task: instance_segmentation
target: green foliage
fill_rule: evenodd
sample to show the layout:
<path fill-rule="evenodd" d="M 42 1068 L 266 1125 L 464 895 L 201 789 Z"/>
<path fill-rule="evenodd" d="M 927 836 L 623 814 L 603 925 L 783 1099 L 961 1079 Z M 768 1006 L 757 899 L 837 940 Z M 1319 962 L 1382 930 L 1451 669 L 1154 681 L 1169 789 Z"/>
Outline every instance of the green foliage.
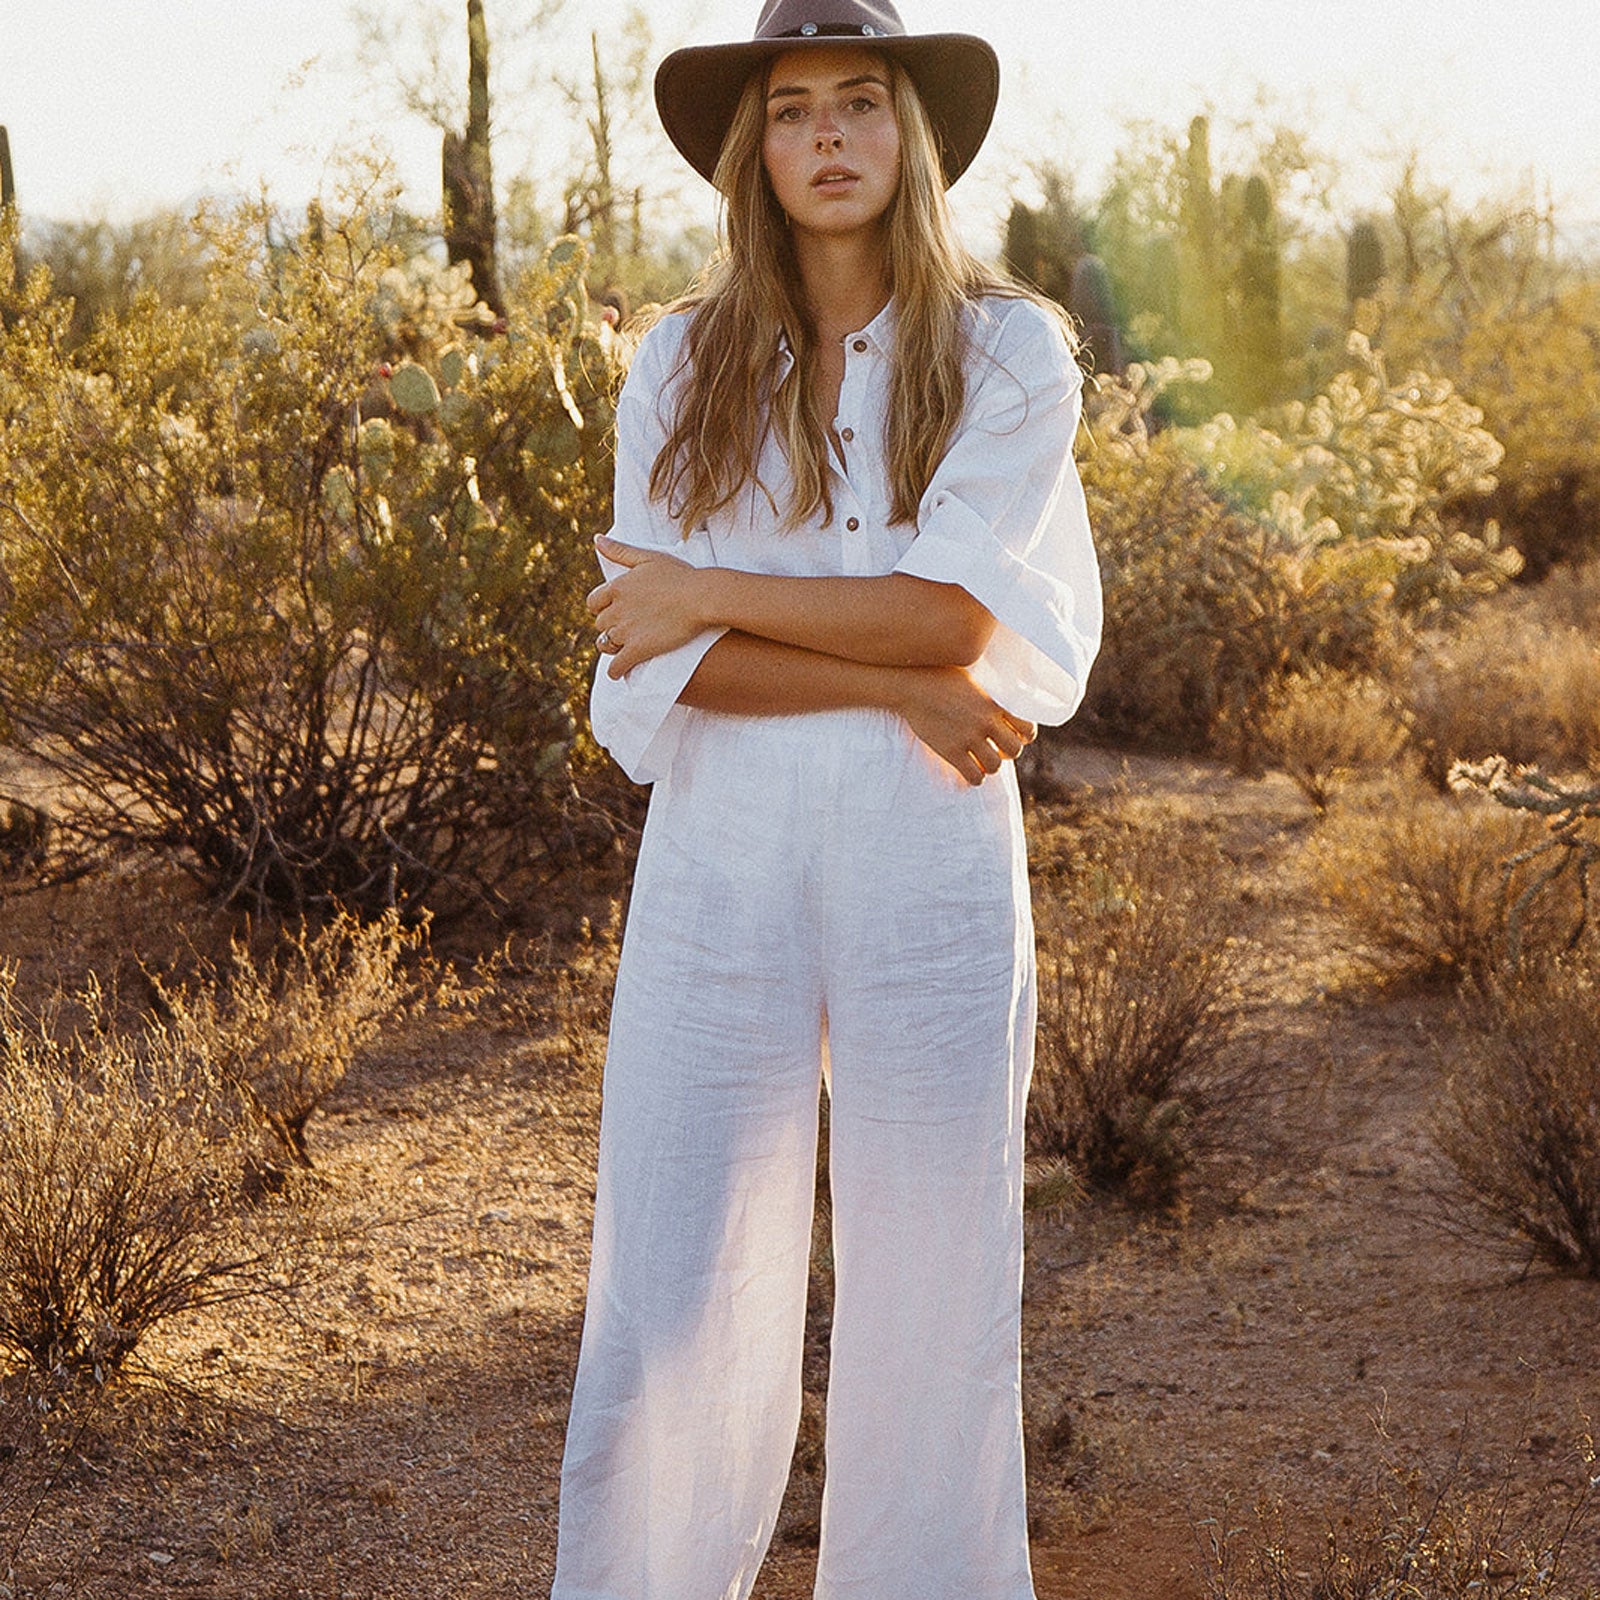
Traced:
<path fill-rule="evenodd" d="M 1388 656 L 1399 631 L 1416 621 L 1452 614 L 1514 572 L 1516 556 L 1451 521 L 1448 507 L 1465 488 L 1486 482 L 1499 453 L 1477 414 L 1445 382 L 1419 377 L 1391 386 L 1380 361 L 1357 337 L 1351 347 L 1358 364 L 1311 404 L 1286 407 L 1278 430 L 1223 414 L 1198 427 L 1153 432 L 1148 420 L 1168 387 L 1206 377 L 1204 364 L 1134 365 L 1123 382 L 1102 382 L 1089 407 L 1083 474 L 1106 587 L 1106 642 L 1090 683 L 1087 712 L 1105 730 L 1187 749 L 1221 745 L 1252 762 L 1260 719 L 1279 680 L 1323 669 L 1370 669 Z"/>
<path fill-rule="evenodd" d="M 581 247 L 554 246 L 499 338 L 489 338 L 463 270 L 408 256 L 360 209 L 266 255 L 250 247 L 261 218 L 210 228 L 211 297 L 185 312 L 144 295 L 73 349 L 68 307 L 50 297 L 48 274 L 37 271 L 8 303 L 14 323 L 0 356 L 0 552 L 8 623 L 0 643 L 0 724 L 66 782 L 61 824 L 83 844 L 130 842 L 177 850 L 205 882 L 232 899 L 297 907 L 334 898 L 369 910 L 450 889 L 493 902 L 507 870 L 572 849 L 570 765 L 580 752 L 574 710 L 588 667 L 582 597 L 592 577 L 591 538 L 607 521 L 613 355 L 585 323 Z"/>

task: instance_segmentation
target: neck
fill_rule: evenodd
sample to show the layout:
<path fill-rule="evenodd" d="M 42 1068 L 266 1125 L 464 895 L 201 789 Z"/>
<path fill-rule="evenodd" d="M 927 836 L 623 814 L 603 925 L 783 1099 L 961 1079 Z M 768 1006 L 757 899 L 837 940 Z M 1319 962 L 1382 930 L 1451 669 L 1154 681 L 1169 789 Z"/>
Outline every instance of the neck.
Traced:
<path fill-rule="evenodd" d="M 883 308 L 890 297 L 885 244 L 880 234 L 834 237 L 796 232 L 793 242 L 805 300 L 820 341 L 842 340 L 846 335 L 867 325 Z"/>

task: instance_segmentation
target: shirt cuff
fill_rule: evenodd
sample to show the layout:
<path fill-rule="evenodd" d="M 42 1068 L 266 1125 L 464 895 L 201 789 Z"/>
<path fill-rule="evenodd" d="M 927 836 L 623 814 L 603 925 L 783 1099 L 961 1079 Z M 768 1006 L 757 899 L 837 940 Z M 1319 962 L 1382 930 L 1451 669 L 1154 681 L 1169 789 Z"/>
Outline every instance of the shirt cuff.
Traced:
<path fill-rule="evenodd" d="M 974 679 L 1007 710 L 1036 723 L 1064 723 L 1080 704 L 1086 671 L 1085 645 L 1074 622 L 1074 595 L 1067 585 L 1048 576 L 1008 550 L 975 512 L 947 493 L 935 499 L 929 517 L 894 570 L 930 581 L 958 585 L 983 605 L 997 621 L 996 635 L 973 671 Z"/>
<path fill-rule="evenodd" d="M 634 783 L 650 784 L 667 775 L 689 711 L 677 701 L 707 652 L 726 630 L 720 628 L 703 632 L 684 645 L 640 664 L 620 679 L 612 679 L 607 672 L 611 657 L 599 655 L 590 698 L 590 721 L 595 740 L 610 753 Z"/>

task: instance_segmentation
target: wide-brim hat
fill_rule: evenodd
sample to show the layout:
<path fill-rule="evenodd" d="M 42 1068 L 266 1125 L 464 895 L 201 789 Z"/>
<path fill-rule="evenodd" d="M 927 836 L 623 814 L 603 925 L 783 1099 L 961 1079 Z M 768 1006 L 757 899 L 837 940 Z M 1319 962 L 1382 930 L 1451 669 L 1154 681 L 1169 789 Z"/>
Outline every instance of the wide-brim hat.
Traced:
<path fill-rule="evenodd" d="M 993 47 L 978 37 L 957 33 L 911 35 L 890 0 L 766 0 L 752 41 L 682 48 L 665 57 L 655 76 L 655 99 L 664 128 L 678 150 L 701 175 L 713 182 L 718 159 L 750 72 L 774 57 L 794 49 L 863 44 L 900 63 L 914 81 L 937 137 L 947 188 L 970 166 L 990 126 L 998 96 L 999 66 Z"/>

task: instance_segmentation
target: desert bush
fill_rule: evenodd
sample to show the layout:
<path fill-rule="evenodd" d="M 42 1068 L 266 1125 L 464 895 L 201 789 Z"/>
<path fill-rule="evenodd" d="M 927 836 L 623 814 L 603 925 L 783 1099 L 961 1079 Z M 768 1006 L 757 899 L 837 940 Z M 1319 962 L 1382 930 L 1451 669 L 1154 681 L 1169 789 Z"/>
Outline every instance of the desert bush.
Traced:
<path fill-rule="evenodd" d="M 1600 1279 L 1600 966 L 1592 959 L 1561 961 L 1535 974 L 1503 978 L 1467 1004 L 1463 1042 L 1432 1130 L 1436 1144 L 1458 1181 L 1441 1196 L 1447 1220 L 1504 1247 L 1521 1248 L 1552 1269 Z"/>
<path fill-rule="evenodd" d="M 1453 788 L 1483 791 L 1505 809 L 1526 819 L 1543 819 L 1540 833 L 1507 861 L 1505 876 L 1509 905 L 1507 917 L 1507 967 L 1514 973 L 1522 968 L 1530 952 L 1529 930 L 1547 932 L 1566 906 L 1566 932 L 1558 951 L 1564 955 L 1577 951 L 1590 927 L 1591 872 L 1600 855 L 1600 783 L 1566 783 L 1552 779 L 1536 768 L 1517 768 L 1500 756 L 1476 765 L 1458 764 L 1450 774 Z M 1536 939 L 1531 952 L 1536 959 L 1546 946 Z"/>
<path fill-rule="evenodd" d="M 210 229 L 211 296 L 185 312 L 145 295 L 73 347 L 68 312 L 38 270 L 11 296 L 0 365 L 0 581 L 8 621 L 0 640 L 0 725 L 64 783 L 58 831 L 86 848 L 131 843 L 177 852 L 207 884 L 235 902 L 300 909 L 334 899 L 369 912 L 434 895 L 500 904 L 509 870 L 563 860 L 575 843 L 571 767 L 580 742 L 572 708 L 591 660 L 582 598 L 594 575 L 590 538 L 607 520 L 614 347 L 587 322 L 581 246 L 558 240 L 501 333 L 474 302 L 464 272 L 411 256 L 384 235 L 382 206 L 355 204 L 343 221 L 319 219 L 286 246 L 262 253 L 250 218 Z"/>
<path fill-rule="evenodd" d="M 1417 1469 L 1388 1468 L 1384 1478 L 1325 1534 L 1315 1555 L 1307 1557 L 1292 1549 L 1282 1504 L 1263 1504 L 1249 1521 L 1225 1514 L 1199 1525 L 1206 1544 L 1203 1574 L 1208 1600 L 1600 1600 L 1600 1588 L 1565 1573 L 1593 1519 L 1595 1495 L 1593 1447 L 1586 1440 L 1579 1445 L 1579 1488 L 1549 1498 L 1533 1514 L 1518 1511 L 1516 1478 L 1509 1473 L 1487 1490 L 1475 1491 L 1464 1482 L 1458 1466 L 1433 1484 Z"/>
<path fill-rule="evenodd" d="M 236 1091 L 296 1166 L 311 1167 L 306 1130 L 310 1118 L 344 1077 L 354 1057 L 388 1019 L 420 998 L 423 986 L 406 971 L 405 960 L 419 951 L 427 930 L 404 927 L 396 910 L 366 923 L 343 911 L 315 931 L 303 922 L 285 932 L 270 955 L 258 959 L 247 940 L 235 939 L 224 971 L 207 966 L 200 981 L 175 988 L 158 984 L 166 1032 L 186 1056 L 201 1061 Z"/>
<path fill-rule="evenodd" d="M 1260 758 L 1260 718 L 1282 678 L 1325 670 L 1368 671 L 1394 654 L 1396 640 L 1421 619 L 1454 616 L 1472 599 L 1503 584 L 1515 569 L 1515 556 L 1448 520 L 1446 504 L 1463 484 L 1482 484 L 1499 448 L 1446 383 L 1417 376 L 1391 386 L 1380 359 L 1357 338 L 1351 343 L 1358 370 L 1338 375 L 1326 395 L 1307 406 L 1287 407 L 1281 433 L 1221 416 L 1200 427 L 1151 432 L 1151 412 L 1167 389 L 1204 376 L 1204 363 L 1133 365 L 1123 380 L 1103 380 L 1088 410 L 1082 467 L 1106 588 L 1106 641 L 1087 690 L 1085 717 L 1105 731 L 1188 749 L 1222 748 L 1251 766 Z"/>
<path fill-rule="evenodd" d="M 1600 643 L 1596 643 L 1592 616 L 1587 625 L 1553 623 L 1526 605 L 1514 608 L 1497 605 L 1476 615 L 1455 636 L 1427 639 L 1402 676 L 1400 692 L 1428 778 L 1446 788 L 1451 768 L 1458 762 L 1477 762 L 1498 754 L 1519 765 L 1541 764 L 1555 770 L 1600 769 Z"/>
<path fill-rule="evenodd" d="M 1221 862 L 1176 841 L 1138 836 L 1111 850 L 1086 853 L 1074 877 L 1041 893 L 1038 1052 L 1028 1114 L 1030 1147 L 1037 1158 L 1062 1160 L 1086 1183 L 1153 1205 L 1170 1205 L 1197 1150 L 1249 1085 L 1248 1071 L 1229 1053 L 1242 1011 L 1240 956 L 1230 934 L 1226 876 Z"/>
<path fill-rule="evenodd" d="M 306 1262 L 307 1213 L 292 1195 L 252 1206 L 244 1201 L 246 1179 L 258 1158 L 259 1136 L 230 1085 L 205 1060 L 158 1026 L 119 1029 L 107 1000 L 92 989 L 72 998 L 79 1025 L 65 1031 L 66 996 L 40 1014 L 30 1014 L 16 1001 L 10 973 L 0 979 L 0 1357 L 53 1381 L 102 1380 L 122 1370 L 152 1330 L 188 1312 L 284 1289 Z"/>
<path fill-rule="evenodd" d="M 1398 982 L 1485 982 L 1508 958 L 1508 916 L 1530 876 L 1513 863 L 1543 836 L 1539 824 L 1474 796 L 1436 796 L 1417 783 L 1397 780 L 1366 793 L 1363 804 L 1333 813 L 1308 846 L 1313 877 L 1325 899 L 1343 915 L 1364 942 L 1366 959 L 1388 980 Z M 1524 949 L 1533 960 L 1550 959 L 1569 941 L 1572 924 L 1571 908 L 1553 894 L 1530 907 L 1523 933 Z"/>
<path fill-rule="evenodd" d="M 1268 698 L 1259 728 L 1264 759 L 1289 775 L 1319 813 L 1325 813 L 1338 788 L 1356 773 L 1392 765 L 1407 741 L 1407 731 L 1388 689 L 1372 677 L 1323 669 L 1282 679 Z"/>
<path fill-rule="evenodd" d="M 1568 893 L 1532 895 L 1514 922 L 1514 912 L 1538 876 L 1538 865 L 1529 854 L 1547 835 L 1539 821 L 1470 795 L 1437 796 L 1415 783 L 1399 779 L 1367 792 L 1361 805 L 1334 812 L 1309 846 L 1312 874 L 1319 890 L 1365 942 L 1365 957 L 1387 981 L 1454 984 L 1464 981 L 1480 984 L 1517 957 L 1533 966 L 1555 957 L 1570 944 L 1582 905 Z"/>

